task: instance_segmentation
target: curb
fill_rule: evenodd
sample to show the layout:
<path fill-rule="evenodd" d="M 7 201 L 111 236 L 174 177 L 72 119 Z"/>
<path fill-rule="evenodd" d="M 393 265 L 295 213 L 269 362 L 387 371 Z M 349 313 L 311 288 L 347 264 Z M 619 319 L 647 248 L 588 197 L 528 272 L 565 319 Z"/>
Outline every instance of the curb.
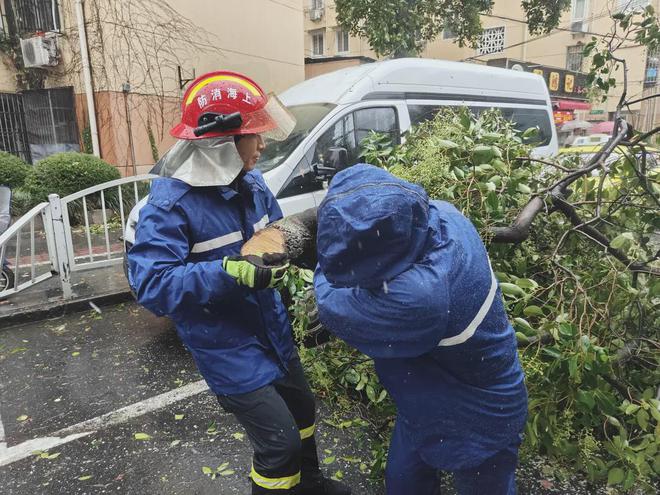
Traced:
<path fill-rule="evenodd" d="M 18 311 L 13 314 L 6 316 L 0 316 L 0 332 L 5 329 L 21 324 L 59 317 L 63 316 L 67 314 L 80 312 L 91 309 L 90 302 L 98 306 L 108 306 L 130 301 L 134 299 L 129 289 L 121 291 L 99 296 L 89 297 L 68 301 L 61 300 L 52 302 L 45 305 L 35 306 Z"/>

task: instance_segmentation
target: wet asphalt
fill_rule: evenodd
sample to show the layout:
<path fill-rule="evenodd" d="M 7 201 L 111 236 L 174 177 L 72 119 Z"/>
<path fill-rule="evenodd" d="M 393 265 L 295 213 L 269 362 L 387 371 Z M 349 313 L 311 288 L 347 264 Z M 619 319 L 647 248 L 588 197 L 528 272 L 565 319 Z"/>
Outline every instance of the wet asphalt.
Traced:
<path fill-rule="evenodd" d="M 243 430 L 233 417 L 222 412 L 213 395 L 205 388 L 190 356 L 178 339 L 170 321 L 152 315 L 134 303 L 126 303 L 94 311 L 70 314 L 59 318 L 0 329 L 0 495 L 68 494 L 250 494 L 248 476 L 252 450 Z M 370 462 L 369 437 L 359 428 L 338 429 L 325 423 L 331 412 L 331 404 L 319 404 L 317 436 L 322 467 L 328 476 L 340 474 L 353 489 L 354 495 L 384 495 L 382 485 L 371 482 L 363 464 Z M 518 472 L 518 489 L 520 495 L 593 495 L 607 493 L 602 487 L 595 488 L 578 476 L 557 480 L 547 476 L 545 460 L 537 458 L 524 461 Z M 181 400 L 161 402 L 144 414 L 136 414 L 134 405 L 148 403 L 192 387 L 195 391 Z M 38 448 L 44 437 L 65 436 L 73 432 L 87 435 L 46 449 Z M 116 411 L 128 407 L 130 413 L 93 428 L 81 423 Z M 445 478 L 442 494 L 455 494 Z M 18 449 L 24 454 L 7 460 Z"/>
<path fill-rule="evenodd" d="M 154 316 L 132 303 L 102 309 L 101 315 L 93 311 L 64 316 L 56 319 L 0 329 L 0 412 L 7 449 L 20 447 L 24 442 L 51 436 L 57 431 L 200 381 L 191 357 L 179 341 L 170 321 Z M 118 493 L 143 494 L 247 494 L 251 449 L 243 430 L 233 417 L 223 413 L 211 392 L 203 391 L 142 415 L 130 415 L 119 423 L 101 428 L 86 436 L 44 451 L 34 450 L 25 458 L 2 465 L 3 451 L 0 443 L 0 494 L 95 494 Z M 329 463 L 322 465 L 328 476 L 340 472 L 357 494 L 375 495 L 383 493 L 381 488 L 373 485 L 360 469 L 362 457 L 367 461 L 366 439 L 348 430 L 339 430 L 318 420 L 319 455 Z M 202 471 L 205 466 L 215 471 L 222 466 L 214 478 Z M 321 404 L 320 419 L 327 415 Z"/>

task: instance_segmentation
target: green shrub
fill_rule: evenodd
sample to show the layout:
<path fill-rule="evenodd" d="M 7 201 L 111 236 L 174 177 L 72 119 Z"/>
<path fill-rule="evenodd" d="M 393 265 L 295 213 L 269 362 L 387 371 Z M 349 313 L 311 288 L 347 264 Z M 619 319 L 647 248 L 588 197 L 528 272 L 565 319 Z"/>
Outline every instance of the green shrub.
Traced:
<path fill-rule="evenodd" d="M 26 191 L 39 201 L 46 201 L 49 194 L 55 193 L 63 197 L 81 190 L 112 180 L 119 179 L 120 175 L 117 169 L 103 160 L 92 155 L 72 152 L 54 154 L 42 160 L 37 163 L 28 177 L 25 184 Z"/>
<path fill-rule="evenodd" d="M 11 212 L 13 216 L 21 216 L 26 213 L 30 210 L 35 206 L 41 202 L 36 200 L 35 200 L 33 196 L 23 188 L 20 188 L 12 190 Z"/>
<path fill-rule="evenodd" d="M 0 150 L 0 185 L 6 185 L 13 189 L 20 187 L 23 185 L 27 176 L 30 171 L 30 166 L 25 163 L 22 159 L 12 154 Z"/>

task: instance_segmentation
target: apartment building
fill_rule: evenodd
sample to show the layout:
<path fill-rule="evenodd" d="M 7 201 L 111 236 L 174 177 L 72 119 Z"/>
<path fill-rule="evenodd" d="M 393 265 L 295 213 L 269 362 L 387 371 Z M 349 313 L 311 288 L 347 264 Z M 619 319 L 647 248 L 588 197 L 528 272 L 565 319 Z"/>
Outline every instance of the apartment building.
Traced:
<path fill-rule="evenodd" d="M 601 39 L 612 30 L 613 22 L 610 16 L 613 12 L 653 5 L 657 11 L 660 7 L 660 0 L 573 0 L 571 8 L 562 17 L 557 29 L 546 35 L 533 35 L 529 33 L 520 1 L 508 0 L 496 0 L 491 14 L 481 16 L 484 31 L 477 48 L 459 47 L 456 43 L 450 26 L 423 50 L 422 57 L 487 64 L 513 69 L 537 72 L 545 77 L 555 105 L 557 122 L 571 118 L 585 118 L 592 121 L 608 120 L 615 109 L 623 88 L 623 71 L 616 72 L 617 86 L 604 104 L 598 100 L 594 91 L 587 87 L 584 71 L 588 70 L 589 62 L 582 56 L 583 46 L 595 36 Z M 305 74 L 307 78 L 342 67 L 368 62 L 377 58 L 366 42 L 349 35 L 337 26 L 334 0 L 303 0 L 305 12 Z M 631 43 L 621 49 L 618 55 L 626 59 L 628 66 L 628 94 L 641 97 L 659 92 L 658 69 L 660 54 L 650 53 L 644 48 Z M 631 105 L 629 117 L 638 128 L 648 129 L 660 122 L 660 107 L 656 99 Z"/>
<path fill-rule="evenodd" d="M 299 0 L 198 0 L 194 2 L 180 0 L 0 0 L 2 25 L 0 52 L 0 149 L 14 153 L 31 162 L 57 151 L 82 149 L 94 150 L 103 158 L 118 167 L 124 175 L 146 172 L 154 162 L 172 143 L 168 130 L 179 117 L 181 97 L 191 79 L 208 71 L 224 69 L 242 72 L 259 82 L 268 91 L 279 92 L 304 79 L 303 10 Z"/>

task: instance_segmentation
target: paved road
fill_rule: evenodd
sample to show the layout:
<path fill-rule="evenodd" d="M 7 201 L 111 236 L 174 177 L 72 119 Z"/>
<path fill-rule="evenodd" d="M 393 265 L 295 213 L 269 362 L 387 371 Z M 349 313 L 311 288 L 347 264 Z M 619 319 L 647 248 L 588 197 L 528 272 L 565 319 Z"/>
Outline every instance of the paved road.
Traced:
<path fill-rule="evenodd" d="M 234 418 L 223 413 L 199 376 L 189 355 L 181 345 L 170 322 L 155 317 L 131 303 L 104 309 L 102 315 L 92 312 L 73 314 L 47 321 L 0 329 L 0 493 L 13 495 L 54 494 L 241 494 L 250 493 L 247 478 L 251 453 L 247 440 Z M 360 469 L 360 462 L 369 458 L 368 437 L 358 429 L 339 430 L 318 420 L 320 457 L 331 462 L 322 466 L 329 475 L 341 471 L 357 495 L 383 495 L 382 487 L 372 484 Z M 592 495 L 604 493 L 575 478 L 560 483 L 541 476 L 543 460 L 527 461 L 519 470 L 518 482 L 520 495 Z M 202 472 L 204 466 L 221 469 L 224 474 L 213 479 Z M 329 405 L 320 404 L 320 419 L 329 417 Z M 444 489 L 442 494 L 451 495 L 454 490 Z"/>
<path fill-rule="evenodd" d="M 117 493 L 157 494 L 249 494 L 247 479 L 251 453 L 248 441 L 234 418 L 223 413 L 201 380 L 189 355 L 179 342 L 170 322 L 153 316 L 131 303 L 105 310 L 100 316 L 94 312 L 70 315 L 59 319 L 0 330 L 0 409 L 6 446 L 0 445 L 0 491 L 4 494 L 86 494 Z M 340 470 L 360 494 L 375 495 L 383 492 L 369 484 L 358 463 L 346 461 L 341 457 L 358 457 L 366 450 L 364 440 L 352 432 L 338 430 L 319 422 L 320 456 L 337 459 L 325 467 L 330 474 Z M 225 463 L 224 474 L 213 480 L 201 471 L 204 466 L 215 468 Z M 136 441 L 135 434 L 147 434 L 149 439 Z M 34 452 L 45 451 L 42 457 Z"/>

